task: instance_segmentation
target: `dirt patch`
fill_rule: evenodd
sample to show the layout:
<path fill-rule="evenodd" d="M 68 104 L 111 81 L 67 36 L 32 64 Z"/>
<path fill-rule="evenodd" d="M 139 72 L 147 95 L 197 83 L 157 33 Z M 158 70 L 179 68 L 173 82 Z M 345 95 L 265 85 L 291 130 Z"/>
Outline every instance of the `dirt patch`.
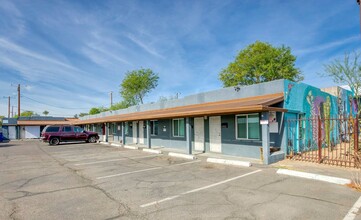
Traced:
<path fill-rule="evenodd" d="M 208 164 L 203 167 L 206 169 L 215 169 L 216 168 L 214 164 Z"/>
<path fill-rule="evenodd" d="M 361 192 L 361 186 L 357 184 L 356 184 L 353 182 L 345 185 L 348 187 L 354 189 L 360 192 Z"/>

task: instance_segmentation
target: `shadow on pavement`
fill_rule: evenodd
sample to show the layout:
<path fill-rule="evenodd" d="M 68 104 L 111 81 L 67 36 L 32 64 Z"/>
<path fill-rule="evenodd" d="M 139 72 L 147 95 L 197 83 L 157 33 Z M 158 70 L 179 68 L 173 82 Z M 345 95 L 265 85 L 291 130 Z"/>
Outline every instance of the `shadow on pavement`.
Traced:
<path fill-rule="evenodd" d="M 76 145 L 85 144 L 89 144 L 85 142 L 63 142 L 58 145 L 48 145 L 51 146 L 55 147 L 59 146 L 63 146 Z"/>
<path fill-rule="evenodd" d="M 9 142 L 0 142 L 0 148 L 5 147 L 11 147 L 15 145 L 9 144 L 7 143 Z"/>

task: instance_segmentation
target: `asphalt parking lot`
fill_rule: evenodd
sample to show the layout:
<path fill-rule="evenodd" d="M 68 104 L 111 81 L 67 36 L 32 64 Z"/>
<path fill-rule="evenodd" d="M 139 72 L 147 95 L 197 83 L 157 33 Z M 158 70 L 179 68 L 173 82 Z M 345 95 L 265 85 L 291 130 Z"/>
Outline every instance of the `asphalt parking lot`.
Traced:
<path fill-rule="evenodd" d="M 360 193 L 345 186 L 275 174 L 278 169 L 259 165 L 244 168 L 207 163 L 203 158 L 195 160 L 180 159 L 133 150 L 96 144 L 66 144 L 52 146 L 36 141 L 16 141 L 0 144 L 0 219 L 343 219 L 361 195 Z M 361 219 L 358 214 L 355 219 Z"/>

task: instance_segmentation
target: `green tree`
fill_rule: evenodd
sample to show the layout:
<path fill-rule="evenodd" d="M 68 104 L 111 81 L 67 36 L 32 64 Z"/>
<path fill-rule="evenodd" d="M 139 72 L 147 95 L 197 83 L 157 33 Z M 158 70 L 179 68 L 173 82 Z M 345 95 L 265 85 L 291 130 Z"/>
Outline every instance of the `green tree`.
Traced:
<path fill-rule="evenodd" d="M 20 116 L 24 117 L 28 117 L 34 116 L 38 115 L 36 114 L 32 111 L 25 111 L 21 113 Z"/>
<path fill-rule="evenodd" d="M 111 110 L 117 110 L 127 108 L 132 105 L 130 104 L 132 103 L 129 103 L 125 101 L 121 101 L 121 102 L 116 103 L 111 106 L 110 109 Z"/>
<path fill-rule="evenodd" d="M 90 115 L 98 114 L 102 112 L 104 112 L 110 110 L 104 107 L 94 107 L 90 109 L 89 114 Z"/>
<path fill-rule="evenodd" d="M 2 126 L 2 119 L 6 117 L 4 116 L 0 116 L 0 126 Z"/>
<path fill-rule="evenodd" d="M 87 113 L 79 113 L 79 117 L 82 117 L 90 114 Z"/>
<path fill-rule="evenodd" d="M 151 69 L 140 69 L 138 70 L 128 71 L 120 86 L 120 93 L 126 103 L 128 103 L 131 105 L 143 104 L 144 98 L 151 90 L 157 87 L 159 78 L 158 74 L 154 73 Z"/>
<path fill-rule="evenodd" d="M 350 88 L 356 101 L 359 107 L 361 103 L 360 97 L 361 99 L 361 62 L 360 58 L 361 54 L 358 52 L 354 52 L 352 53 L 346 52 L 343 59 L 336 59 L 327 64 L 324 65 L 324 69 L 325 73 L 322 75 L 326 76 L 331 77 L 335 83 L 340 84 L 347 84 Z M 360 117 L 361 109 L 360 107 L 358 109 L 357 115 Z"/>
<path fill-rule="evenodd" d="M 49 113 L 46 109 L 43 113 L 46 117 Z"/>
<path fill-rule="evenodd" d="M 99 111 L 102 112 L 109 111 L 109 109 L 105 107 L 101 106 L 102 107 L 98 107 Z"/>
<path fill-rule="evenodd" d="M 99 108 L 94 107 L 89 110 L 89 115 L 93 115 L 98 114 L 102 111 L 99 110 Z"/>
<path fill-rule="evenodd" d="M 299 69 L 295 67 L 296 57 L 291 54 L 291 48 L 283 46 L 279 47 L 274 47 L 268 43 L 257 41 L 254 43 L 249 45 L 244 49 L 239 52 L 234 61 L 221 71 L 218 78 L 223 82 L 224 87 L 240 85 L 248 85 L 280 79 L 286 79 L 294 81 L 302 81 L 303 77 Z"/>

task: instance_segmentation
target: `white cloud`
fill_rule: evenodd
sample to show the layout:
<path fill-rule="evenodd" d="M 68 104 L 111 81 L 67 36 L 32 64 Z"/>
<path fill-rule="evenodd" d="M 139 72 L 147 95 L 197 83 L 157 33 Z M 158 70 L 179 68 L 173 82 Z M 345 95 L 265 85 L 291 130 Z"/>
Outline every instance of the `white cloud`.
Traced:
<path fill-rule="evenodd" d="M 342 46 L 346 44 L 353 43 L 361 40 L 361 36 L 357 35 L 358 36 L 354 36 L 342 39 L 335 41 L 330 42 L 316 46 L 311 47 L 302 49 L 295 50 L 294 53 L 297 55 L 302 56 L 312 53 L 323 51 L 337 47 Z"/>
<path fill-rule="evenodd" d="M 164 56 L 160 55 L 156 50 L 149 45 L 147 43 L 143 42 L 134 36 L 130 34 L 129 33 L 128 37 L 130 40 L 146 51 L 151 54 L 157 57 L 164 59 Z"/>

